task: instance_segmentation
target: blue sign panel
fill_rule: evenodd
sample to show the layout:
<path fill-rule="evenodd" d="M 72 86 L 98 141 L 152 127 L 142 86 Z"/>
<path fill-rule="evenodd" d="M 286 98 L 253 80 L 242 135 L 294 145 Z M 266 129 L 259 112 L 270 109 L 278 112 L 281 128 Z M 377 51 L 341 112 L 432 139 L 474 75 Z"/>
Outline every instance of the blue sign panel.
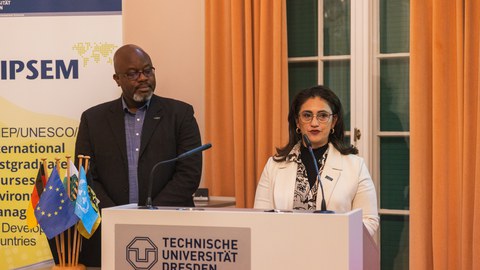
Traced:
<path fill-rule="evenodd" d="M 0 16 L 3 14 L 23 14 L 26 16 L 38 14 L 65 13 L 120 13 L 122 6 L 122 0 L 0 0 Z"/>

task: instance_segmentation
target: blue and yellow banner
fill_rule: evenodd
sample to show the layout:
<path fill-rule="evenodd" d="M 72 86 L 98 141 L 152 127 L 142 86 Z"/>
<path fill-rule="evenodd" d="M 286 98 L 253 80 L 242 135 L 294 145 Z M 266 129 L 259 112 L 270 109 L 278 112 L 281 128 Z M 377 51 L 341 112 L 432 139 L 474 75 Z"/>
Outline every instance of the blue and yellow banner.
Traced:
<path fill-rule="evenodd" d="M 48 172 L 50 176 L 55 165 L 55 158 L 60 158 L 60 174 L 62 178 L 67 166 L 66 155 L 74 156 L 74 147 L 81 112 L 92 106 L 119 97 L 121 92 L 113 80 L 113 52 L 122 45 L 122 31 L 121 0 L 9 0 L 0 2 L 0 26 L 2 30 L 2 48 L 0 52 L 0 246 L 0 269 L 14 269 L 33 265 L 48 261 L 52 258 L 46 236 L 38 225 L 32 228 L 27 227 L 26 214 L 39 169 L 41 159 L 46 157 Z"/>

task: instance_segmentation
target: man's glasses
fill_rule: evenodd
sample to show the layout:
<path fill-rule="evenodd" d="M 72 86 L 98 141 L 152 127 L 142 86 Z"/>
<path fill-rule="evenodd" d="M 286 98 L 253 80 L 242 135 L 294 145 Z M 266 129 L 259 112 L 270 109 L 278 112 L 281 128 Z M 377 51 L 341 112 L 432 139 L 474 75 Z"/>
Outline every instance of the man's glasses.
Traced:
<path fill-rule="evenodd" d="M 321 111 L 323 112 L 318 112 L 315 116 L 317 121 L 321 123 L 325 123 L 328 122 L 333 114 L 326 112 L 325 112 Z M 314 116 L 313 112 L 305 111 L 303 113 L 302 111 L 299 115 L 300 120 L 304 123 L 309 123 L 313 120 Z"/>
<path fill-rule="evenodd" d="M 137 80 L 140 76 L 140 74 L 142 74 L 146 77 L 148 78 L 153 76 L 154 74 L 155 68 L 153 67 L 148 67 L 150 68 L 146 68 L 140 71 L 131 71 L 124 73 L 119 73 L 119 75 L 124 75 L 127 79 L 132 80 Z"/>

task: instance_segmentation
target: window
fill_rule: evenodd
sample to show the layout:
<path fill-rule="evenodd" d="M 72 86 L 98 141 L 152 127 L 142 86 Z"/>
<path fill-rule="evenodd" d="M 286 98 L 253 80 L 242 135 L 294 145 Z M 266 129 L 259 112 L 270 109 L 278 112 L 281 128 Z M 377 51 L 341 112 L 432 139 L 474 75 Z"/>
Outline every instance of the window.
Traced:
<path fill-rule="evenodd" d="M 409 18 L 409 0 L 287 0 L 287 16 L 289 59 L 289 94 L 291 99 L 299 90 L 318 84 L 323 84 L 335 91 L 340 98 L 345 110 L 346 134 L 351 143 L 356 145 L 368 165 L 378 193 L 381 220 L 379 232 L 376 239 L 381 249 L 381 269 L 408 269 L 409 173 Z"/>
<path fill-rule="evenodd" d="M 380 216 L 381 220 L 380 236 L 381 258 L 381 269 L 408 269 L 409 207 L 409 57 L 409 0 L 379 0 L 375 5 L 376 23 L 374 57 L 373 75 L 378 78 L 375 82 L 376 100 L 374 104 L 377 117 L 374 124 L 375 136 L 374 145 L 378 163 L 375 174 L 379 179 Z"/>

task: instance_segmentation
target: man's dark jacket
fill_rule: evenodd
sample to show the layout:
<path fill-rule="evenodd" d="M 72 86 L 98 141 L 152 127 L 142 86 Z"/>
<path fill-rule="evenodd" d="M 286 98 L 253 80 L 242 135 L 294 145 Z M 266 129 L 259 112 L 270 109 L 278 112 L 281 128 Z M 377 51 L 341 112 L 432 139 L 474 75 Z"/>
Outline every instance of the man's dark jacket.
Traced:
<path fill-rule="evenodd" d="M 89 182 L 100 201 L 100 208 L 129 204 L 129 185 L 124 114 L 121 98 L 95 106 L 85 111 L 82 115 L 76 143 L 75 156 L 82 155 L 90 156 L 90 168 L 92 177 Z M 138 161 L 138 191 L 139 205 L 144 205 L 147 199 L 148 185 L 151 171 L 155 164 L 161 161 L 174 158 L 180 154 L 201 145 L 201 140 L 199 131 L 192 106 L 183 102 L 153 95 L 145 116 L 141 137 L 141 144 Z M 160 165 L 154 172 L 152 191 L 153 206 L 193 206 L 193 194 L 197 189 L 200 183 L 202 167 L 202 154 L 198 153 L 184 159 L 171 163 Z M 100 241 L 101 237 L 99 228 L 90 240 L 84 241 L 80 257 L 82 263 L 88 266 L 100 266 Z"/>

